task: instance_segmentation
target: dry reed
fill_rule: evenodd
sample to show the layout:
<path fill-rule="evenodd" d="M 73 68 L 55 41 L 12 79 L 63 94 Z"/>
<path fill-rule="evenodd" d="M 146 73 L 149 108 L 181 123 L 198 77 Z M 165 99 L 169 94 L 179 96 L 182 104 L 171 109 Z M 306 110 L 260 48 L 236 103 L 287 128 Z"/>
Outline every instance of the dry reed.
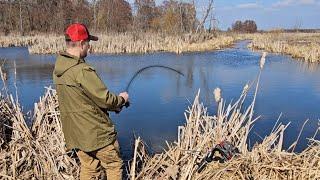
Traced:
<path fill-rule="evenodd" d="M 92 53 L 109 53 L 113 54 L 128 53 L 142 53 L 161 52 L 161 51 L 177 53 L 214 50 L 225 48 L 233 44 L 236 39 L 234 36 L 230 36 L 209 34 L 187 34 L 179 36 L 147 33 L 138 34 L 130 33 L 124 33 L 120 34 L 111 34 L 107 35 L 103 34 L 99 34 L 99 41 L 95 42 L 92 42 Z M 64 36 L 48 35 L 39 35 L 37 36 L 30 36 L 20 37 L 14 36 L 12 37 L 0 36 L 0 47 L 21 46 L 28 46 L 29 52 L 32 54 L 53 54 L 65 50 Z"/>
<path fill-rule="evenodd" d="M 275 53 L 287 54 L 295 58 L 301 59 L 310 62 L 316 62 L 320 61 L 320 33 L 269 33 L 257 34 L 259 33 L 251 35 L 246 35 L 247 38 L 252 39 L 252 43 L 248 46 L 253 49 L 260 49 Z"/>
<path fill-rule="evenodd" d="M 8 97 L 1 95 L 0 108 L 1 108 L 0 121 L 1 126 L 0 137 L 1 148 L 0 149 L 0 179 L 77 179 L 79 172 L 79 167 L 76 161 L 67 155 L 59 118 L 59 114 L 57 100 L 55 91 L 49 87 L 44 96 L 40 98 L 40 102 L 35 104 L 34 110 L 34 114 L 32 118 L 32 125 L 30 129 L 26 123 L 26 118 L 22 111 L 18 102 L 17 103 L 10 94 Z"/>
<path fill-rule="evenodd" d="M 9 47 L 26 46 L 30 46 L 36 43 L 37 43 L 37 38 L 33 36 L 0 36 L 0 47 Z"/>

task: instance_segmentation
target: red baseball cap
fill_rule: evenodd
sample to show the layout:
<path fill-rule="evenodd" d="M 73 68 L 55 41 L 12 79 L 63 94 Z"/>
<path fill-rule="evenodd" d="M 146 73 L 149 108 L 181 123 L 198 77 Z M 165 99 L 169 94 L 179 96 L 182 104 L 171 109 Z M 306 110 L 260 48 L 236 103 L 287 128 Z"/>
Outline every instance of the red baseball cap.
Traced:
<path fill-rule="evenodd" d="M 98 39 L 98 37 L 90 35 L 88 30 L 86 26 L 83 24 L 79 23 L 75 23 L 68 26 L 65 32 L 65 38 L 67 41 L 71 41 L 76 42 L 74 41 L 88 40 L 97 41 Z"/>

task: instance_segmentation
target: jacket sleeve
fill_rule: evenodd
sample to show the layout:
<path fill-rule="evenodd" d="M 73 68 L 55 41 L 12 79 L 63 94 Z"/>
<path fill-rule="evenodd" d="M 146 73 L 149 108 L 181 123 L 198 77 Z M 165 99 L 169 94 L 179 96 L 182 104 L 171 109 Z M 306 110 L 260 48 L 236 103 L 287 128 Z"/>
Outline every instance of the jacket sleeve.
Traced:
<path fill-rule="evenodd" d="M 101 108 L 105 108 L 110 110 L 115 109 L 122 106 L 124 104 L 125 100 L 120 96 L 115 95 L 115 94 L 110 92 L 101 80 L 92 67 L 83 67 L 80 74 L 78 75 L 77 80 L 80 85 L 84 90 L 85 94 L 95 103 Z"/>

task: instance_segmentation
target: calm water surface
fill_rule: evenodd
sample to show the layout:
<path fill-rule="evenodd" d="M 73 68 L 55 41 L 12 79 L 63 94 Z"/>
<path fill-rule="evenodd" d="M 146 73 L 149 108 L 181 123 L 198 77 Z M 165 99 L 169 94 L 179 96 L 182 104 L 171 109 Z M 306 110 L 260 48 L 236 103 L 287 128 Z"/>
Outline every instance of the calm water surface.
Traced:
<path fill-rule="evenodd" d="M 221 87 L 223 98 L 230 101 L 236 99 L 241 92 L 244 85 L 255 78 L 259 69 L 260 54 L 246 49 L 247 42 L 239 42 L 235 47 L 221 51 L 201 53 L 190 53 L 179 55 L 168 53 L 158 53 L 146 55 L 91 55 L 87 56 L 87 62 L 93 65 L 100 76 L 110 90 L 116 93 L 123 91 L 136 71 L 148 65 L 165 65 L 176 69 L 184 73 L 185 78 L 165 69 L 157 68 L 146 70 L 137 77 L 131 85 L 129 90 L 131 105 L 128 109 L 124 109 L 119 115 L 111 113 L 111 117 L 116 125 L 123 156 L 128 159 L 131 155 L 134 136 L 142 136 L 153 151 L 158 151 L 165 147 L 165 140 L 174 141 L 177 136 L 177 126 L 185 124 L 184 112 L 193 100 L 197 92 L 201 88 L 201 99 L 208 108 L 210 114 L 215 114 L 216 106 L 212 93 L 215 87 Z M 300 151 L 307 146 L 307 137 L 312 137 L 317 129 L 320 115 L 320 110 L 318 105 L 320 101 L 320 67 L 316 64 L 306 64 L 281 55 L 269 54 L 261 78 L 260 88 L 256 103 L 255 116 L 261 115 L 260 120 L 255 124 L 250 137 L 250 145 L 260 140 L 259 136 L 263 137 L 270 132 L 279 116 L 282 112 L 281 122 L 286 124 L 291 121 L 285 135 L 285 147 L 289 146 L 297 137 L 302 125 L 306 119 L 309 119 L 302 134 L 300 142 L 295 150 Z M 52 73 L 56 56 L 50 55 L 29 55 L 26 48 L 0 48 L 0 57 L 6 59 L 5 68 L 9 78 L 8 82 L 11 92 L 15 92 L 13 84 L 15 78 L 14 73 L 14 61 L 16 62 L 18 95 L 19 100 L 25 112 L 31 110 L 34 104 L 45 91 L 44 86 L 52 86 Z M 251 93 L 248 100 L 253 98 Z"/>

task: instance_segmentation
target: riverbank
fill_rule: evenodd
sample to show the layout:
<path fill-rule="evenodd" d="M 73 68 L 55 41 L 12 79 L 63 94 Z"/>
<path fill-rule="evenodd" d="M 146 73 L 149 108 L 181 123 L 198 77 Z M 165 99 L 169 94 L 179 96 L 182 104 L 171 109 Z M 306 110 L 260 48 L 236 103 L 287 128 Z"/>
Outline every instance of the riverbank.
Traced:
<path fill-rule="evenodd" d="M 179 54 L 185 52 L 192 52 L 216 50 L 231 46 L 236 40 L 238 40 L 236 36 L 209 34 L 186 34 L 179 36 L 174 36 L 158 34 L 145 33 L 141 34 L 125 33 L 121 34 L 112 34 L 108 35 L 102 34 L 98 34 L 100 40 L 96 42 L 91 42 L 92 48 L 92 53 L 120 54 L 125 53 L 138 53 L 140 54 L 156 52 L 171 52 Z M 30 54 L 54 54 L 65 49 L 64 36 L 48 35 L 41 35 L 37 36 L 26 36 L 22 37 L 18 36 L 0 36 L 0 47 L 27 46 Z"/>
<path fill-rule="evenodd" d="M 256 50 L 263 50 L 274 53 L 279 53 L 289 55 L 294 58 L 303 60 L 309 62 L 320 62 L 320 33 L 285 33 L 275 32 L 273 33 L 260 33 L 244 35 L 247 39 L 252 39 L 252 43 L 249 44 L 249 48 Z"/>

